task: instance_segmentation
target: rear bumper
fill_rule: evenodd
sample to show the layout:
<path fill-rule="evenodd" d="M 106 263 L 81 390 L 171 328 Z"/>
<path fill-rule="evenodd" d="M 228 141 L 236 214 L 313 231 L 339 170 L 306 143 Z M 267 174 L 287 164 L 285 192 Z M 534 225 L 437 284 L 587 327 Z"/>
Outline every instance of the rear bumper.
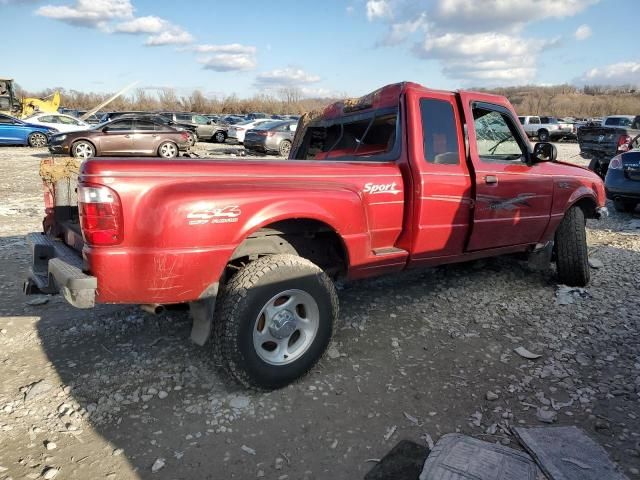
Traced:
<path fill-rule="evenodd" d="M 611 200 L 619 199 L 622 200 L 640 200 L 640 181 L 631 180 L 625 176 L 623 170 L 617 170 L 609 169 L 605 181 L 605 190 L 607 198 Z"/>
<path fill-rule="evenodd" d="M 27 236 L 27 242 L 32 253 L 32 259 L 28 278 L 24 284 L 24 294 L 43 293 L 52 294 L 61 293 L 70 304 L 78 308 L 92 308 L 95 304 L 97 285 L 97 278 L 83 273 L 83 262 L 79 253 L 59 241 L 54 240 L 44 234 L 38 233 L 32 233 Z"/>

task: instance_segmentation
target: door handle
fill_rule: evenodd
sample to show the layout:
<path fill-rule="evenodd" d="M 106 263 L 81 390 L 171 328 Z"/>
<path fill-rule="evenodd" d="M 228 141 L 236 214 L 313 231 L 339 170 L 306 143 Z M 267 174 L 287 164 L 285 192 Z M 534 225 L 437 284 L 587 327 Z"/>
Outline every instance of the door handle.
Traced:
<path fill-rule="evenodd" d="M 497 184 L 498 182 L 498 180 L 496 176 L 494 175 L 488 175 L 486 176 L 485 177 L 485 183 L 488 184 Z"/>

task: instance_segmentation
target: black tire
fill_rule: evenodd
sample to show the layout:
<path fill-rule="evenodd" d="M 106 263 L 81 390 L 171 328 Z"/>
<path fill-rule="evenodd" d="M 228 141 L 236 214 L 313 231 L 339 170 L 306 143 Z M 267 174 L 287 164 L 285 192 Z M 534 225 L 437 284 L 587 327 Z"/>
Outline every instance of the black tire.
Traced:
<path fill-rule="evenodd" d="M 634 212 L 638 204 L 638 202 L 631 200 L 625 200 L 618 199 L 614 200 L 614 209 L 619 212 L 630 213 Z"/>
<path fill-rule="evenodd" d="M 213 135 L 212 140 L 217 143 L 224 143 L 227 137 L 226 136 L 224 132 L 220 131 L 218 131 Z"/>
<path fill-rule="evenodd" d="M 157 151 L 158 156 L 164 158 L 169 159 L 178 157 L 179 151 L 178 146 L 172 142 L 167 141 L 160 144 Z"/>
<path fill-rule="evenodd" d="M 588 261 L 588 254 L 586 236 L 586 224 L 583 211 L 578 207 L 571 207 L 566 213 L 555 234 L 556 259 L 557 271 L 560 282 L 570 286 L 586 286 L 590 279 L 590 271 Z"/>
<path fill-rule="evenodd" d="M 94 157 L 96 153 L 95 146 L 90 142 L 85 140 L 81 140 L 74 143 L 71 147 L 71 155 L 75 158 L 79 158 L 83 159 L 90 158 Z"/>
<path fill-rule="evenodd" d="M 280 143 L 279 148 L 279 155 L 288 158 L 291 147 L 291 142 L 288 140 L 284 140 Z"/>
<path fill-rule="evenodd" d="M 545 142 L 549 141 L 550 136 L 548 131 L 544 129 L 542 129 L 538 131 L 537 135 L 540 142 Z"/>
<path fill-rule="evenodd" d="M 338 314 L 338 300 L 333 282 L 320 268 L 308 260 L 291 254 L 279 254 L 262 257 L 242 268 L 226 285 L 218 302 L 216 313 L 214 342 L 217 361 L 233 378 L 246 387 L 262 390 L 270 390 L 284 387 L 307 373 L 323 355 L 330 341 Z M 262 322 L 262 332 L 271 332 L 272 319 L 266 320 L 265 308 L 280 295 L 294 290 L 310 297 L 317 307 L 317 329 L 309 338 L 309 344 L 293 359 L 285 360 L 286 364 L 278 365 L 268 363 L 263 357 L 265 350 L 261 352 L 256 347 L 255 336 Z M 283 341 L 290 341 L 296 335 L 295 331 Z M 295 304 L 293 311 L 297 311 L 299 305 Z"/>
<path fill-rule="evenodd" d="M 588 168 L 595 173 L 604 180 L 608 169 L 607 165 L 606 165 L 597 158 L 595 158 L 590 161 Z"/>
<path fill-rule="evenodd" d="M 35 148 L 40 148 L 46 146 L 48 142 L 47 136 L 40 132 L 32 132 L 28 137 L 28 143 L 30 147 Z"/>

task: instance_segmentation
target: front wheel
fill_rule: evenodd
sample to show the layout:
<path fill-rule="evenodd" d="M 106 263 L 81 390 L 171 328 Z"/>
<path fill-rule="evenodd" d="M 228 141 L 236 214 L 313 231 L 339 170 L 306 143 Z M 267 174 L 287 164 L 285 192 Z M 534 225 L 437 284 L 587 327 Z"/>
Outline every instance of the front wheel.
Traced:
<path fill-rule="evenodd" d="M 39 148 L 46 146 L 47 142 L 47 138 L 46 135 L 40 132 L 32 132 L 28 137 L 28 143 L 30 147 Z"/>
<path fill-rule="evenodd" d="M 71 150 L 72 156 L 75 158 L 90 158 L 95 156 L 95 149 L 93 145 L 89 142 L 85 141 L 78 141 L 72 145 Z"/>
<path fill-rule="evenodd" d="M 213 138 L 216 143 L 224 143 L 226 139 L 226 134 L 225 136 L 224 132 L 218 131 L 220 132 L 216 132 Z"/>
<path fill-rule="evenodd" d="M 307 373 L 319 360 L 328 346 L 338 314 L 338 301 L 334 285 L 327 275 L 317 266 L 304 258 L 288 254 L 281 254 L 262 257 L 246 265 L 227 284 L 218 305 L 215 338 L 218 360 L 231 376 L 246 387 L 268 390 L 284 387 Z"/>
<path fill-rule="evenodd" d="M 578 207 L 571 207 L 566 213 L 556 232 L 555 237 L 556 259 L 557 271 L 560 282 L 570 286 L 586 286 L 590 279 L 590 273 L 588 261 L 588 254 L 586 236 L 586 223 L 583 211 Z"/>
<path fill-rule="evenodd" d="M 158 149 L 158 156 L 165 158 L 175 158 L 178 154 L 178 148 L 176 144 L 172 142 L 163 142 Z"/>

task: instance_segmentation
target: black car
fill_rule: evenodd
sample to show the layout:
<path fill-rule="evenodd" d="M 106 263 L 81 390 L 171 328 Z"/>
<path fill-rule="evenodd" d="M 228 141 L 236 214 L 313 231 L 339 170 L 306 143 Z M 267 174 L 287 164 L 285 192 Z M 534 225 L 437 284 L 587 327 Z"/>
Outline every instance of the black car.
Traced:
<path fill-rule="evenodd" d="M 605 180 L 605 187 L 607 198 L 613 201 L 616 210 L 622 212 L 633 212 L 640 202 L 640 149 L 634 149 L 618 155 L 610 161 Z"/>

